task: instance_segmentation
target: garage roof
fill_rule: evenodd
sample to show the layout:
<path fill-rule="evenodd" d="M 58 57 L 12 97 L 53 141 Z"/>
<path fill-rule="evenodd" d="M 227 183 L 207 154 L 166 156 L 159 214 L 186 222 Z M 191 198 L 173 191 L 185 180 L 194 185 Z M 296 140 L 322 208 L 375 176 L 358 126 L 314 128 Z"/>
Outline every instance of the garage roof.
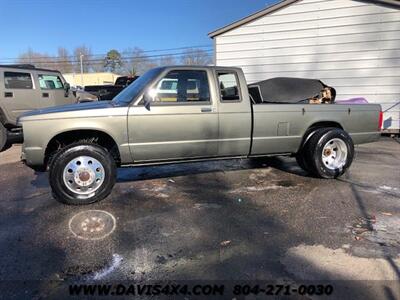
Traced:
<path fill-rule="evenodd" d="M 212 38 L 243 25 L 283 8 L 290 5 L 300 0 L 284 0 L 272 5 L 267 7 L 242 19 L 239 20 L 223 27 L 209 33 L 208 36 Z M 400 9 L 400 4 L 399 0 L 354 0 L 356 1 L 365 2 L 369 2 L 375 4 L 379 4 L 388 6 L 398 8 Z"/>

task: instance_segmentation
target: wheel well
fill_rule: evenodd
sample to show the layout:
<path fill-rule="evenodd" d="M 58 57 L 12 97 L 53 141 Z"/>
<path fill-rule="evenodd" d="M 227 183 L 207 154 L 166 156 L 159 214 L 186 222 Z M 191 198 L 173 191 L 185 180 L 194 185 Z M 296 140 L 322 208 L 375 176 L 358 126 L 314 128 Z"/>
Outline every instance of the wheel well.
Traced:
<path fill-rule="evenodd" d="M 113 138 L 109 135 L 101 131 L 95 130 L 74 130 L 72 131 L 64 132 L 57 135 L 51 139 L 46 148 L 45 155 L 45 166 L 53 154 L 58 150 L 66 146 L 79 141 L 93 143 L 101 146 L 107 149 L 111 153 L 115 160 L 118 167 L 121 161 L 120 156 L 119 150 L 117 145 Z"/>
<path fill-rule="evenodd" d="M 323 121 L 312 124 L 307 131 L 313 131 L 320 128 L 333 127 L 343 129 L 343 127 L 338 122 L 330 121 Z"/>
<path fill-rule="evenodd" d="M 302 141 L 299 147 L 298 151 L 299 151 L 311 136 L 313 132 L 315 132 L 317 129 L 331 127 L 342 129 L 344 128 L 337 122 L 331 121 L 320 121 L 322 122 L 317 122 L 313 124 L 308 128 L 303 136 Z"/>

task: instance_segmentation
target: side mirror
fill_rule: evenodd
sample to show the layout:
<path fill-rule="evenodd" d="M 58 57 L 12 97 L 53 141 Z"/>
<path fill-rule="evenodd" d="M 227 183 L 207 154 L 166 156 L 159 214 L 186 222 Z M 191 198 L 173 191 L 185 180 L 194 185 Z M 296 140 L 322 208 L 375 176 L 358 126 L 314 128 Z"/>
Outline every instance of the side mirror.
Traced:
<path fill-rule="evenodd" d="M 143 103 L 145 108 L 150 111 L 151 102 L 153 102 L 155 97 L 156 91 L 152 89 L 150 90 L 145 92 L 143 96 Z"/>
<path fill-rule="evenodd" d="M 66 97 L 68 97 L 70 89 L 71 88 L 69 83 L 65 82 L 67 83 L 64 83 L 65 98 Z"/>

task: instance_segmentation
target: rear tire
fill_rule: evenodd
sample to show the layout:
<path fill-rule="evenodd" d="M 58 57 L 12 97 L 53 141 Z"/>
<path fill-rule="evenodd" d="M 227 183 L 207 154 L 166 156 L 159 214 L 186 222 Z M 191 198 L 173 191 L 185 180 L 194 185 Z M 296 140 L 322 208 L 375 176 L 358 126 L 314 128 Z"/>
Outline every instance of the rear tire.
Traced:
<path fill-rule="evenodd" d="M 308 133 L 306 141 L 304 143 L 296 154 L 295 156 L 297 164 L 306 172 L 311 175 L 315 176 L 313 168 L 306 151 L 310 151 L 308 150 L 307 150 L 310 140 L 311 136 L 317 131 L 320 130 L 324 130 L 328 131 L 332 128 L 322 128 L 320 129 L 316 129 Z"/>
<path fill-rule="evenodd" d="M 7 139 L 7 130 L 1 122 L 0 124 L 0 152 L 6 149 Z"/>
<path fill-rule="evenodd" d="M 336 178 L 344 174 L 345 172 L 350 166 L 353 160 L 354 154 L 354 145 L 352 139 L 344 130 L 336 128 L 324 128 L 316 130 L 304 147 L 303 151 L 305 159 L 312 174 L 315 176 L 329 179 Z"/>
<path fill-rule="evenodd" d="M 49 180 L 52 191 L 53 197 L 61 203 L 72 205 L 83 205 L 97 202 L 107 197 L 110 193 L 115 183 L 116 179 L 117 169 L 115 161 L 111 154 L 104 148 L 98 145 L 89 143 L 77 143 L 68 146 L 60 150 L 52 157 L 49 169 Z"/>
<path fill-rule="evenodd" d="M 303 149 L 301 149 L 295 156 L 297 164 L 306 172 L 308 173 L 312 173 L 310 169 L 309 163 L 306 160 L 306 156 Z"/>

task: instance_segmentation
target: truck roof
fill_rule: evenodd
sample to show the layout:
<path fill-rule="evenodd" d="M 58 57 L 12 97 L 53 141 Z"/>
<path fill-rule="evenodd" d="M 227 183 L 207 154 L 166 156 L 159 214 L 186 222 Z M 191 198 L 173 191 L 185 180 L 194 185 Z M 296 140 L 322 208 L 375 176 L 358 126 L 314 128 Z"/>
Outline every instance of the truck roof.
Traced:
<path fill-rule="evenodd" d="M 162 72 L 166 70 L 172 70 L 176 69 L 181 70 L 187 70 L 204 69 L 208 69 L 213 71 L 217 70 L 236 71 L 241 71 L 241 68 L 237 67 L 220 66 L 200 65 L 168 65 L 166 66 L 162 66 L 154 68 L 154 69 L 158 69 Z"/>
<path fill-rule="evenodd" d="M 11 64 L 9 65 L 0 65 L 0 68 L 8 68 L 22 70 L 36 70 L 50 72 L 54 72 L 61 73 L 57 70 L 48 69 L 42 68 L 36 68 L 34 65 L 30 64 Z"/>
<path fill-rule="evenodd" d="M 235 67 L 219 66 L 201 65 L 167 65 L 169 66 L 158 67 L 161 69 L 173 68 L 186 69 L 202 68 L 213 69 L 229 69 L 236 70 L 241 68 Z"/>

